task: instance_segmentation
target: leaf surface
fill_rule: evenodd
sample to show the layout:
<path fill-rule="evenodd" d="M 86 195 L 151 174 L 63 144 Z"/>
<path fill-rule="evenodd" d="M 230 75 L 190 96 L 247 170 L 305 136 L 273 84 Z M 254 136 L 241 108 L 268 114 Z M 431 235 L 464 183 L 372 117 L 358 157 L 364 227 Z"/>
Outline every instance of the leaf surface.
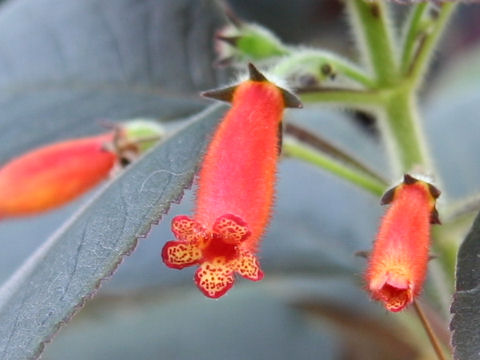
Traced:
<path fill-rule="evenodd" d="M 16 0 L 4 3 L 0 9 L 0 163 L 31 148 L 60 139 L 101 132 L 100 120 L 116 120 L 135 117 L 152 117 L 167 120 L 191 115 L 202 109 L 207 103 L 198 96 L 198 92 L 217 86 L 219 75 L 212 67 L 214 60 L 212 41 L 215 32 L 225 21 L 219 8 L 211 1 L 180 0 L 176 1 L 119 0 L 113 1 L 91 0 Z"/>
<path fill-rule="evenodd" d="M 66 224 L 40 247 L 0 290 L 0 358 L 12 360 L 34 358 L 42 351 L 44 343 L 50 339 L 62 323 L 66 322 L 85 301 L 94 294 L 103 279 L 112 274 L 124 256 L 134 250 L 138 238 L 147 235 L 152 224 L 168 211 L 171 202 L 180 200 L 185 188 L 190 186 L 202 154 L 213 130 L 224 112 L 225 106 L 214 106 L 199 114 L 197 119 L 148 153 L 129 168 L 87 204 Z"/>
<path fill-rule="evenodd" d="M 454 295 L 454 300 L 451 309 L 453 316 L 450 327 L 453 332 L 452 339 L 454 350 L 455 359 L 460 360 L 475 360 L 480 358 L 480 333 L 479 329 L 480 319 L 480 220 L 480 213 L 475 220 L 473 225 L 468 235 L 460 247 L 457 260 L 456 283 L 456 291 Z"/>

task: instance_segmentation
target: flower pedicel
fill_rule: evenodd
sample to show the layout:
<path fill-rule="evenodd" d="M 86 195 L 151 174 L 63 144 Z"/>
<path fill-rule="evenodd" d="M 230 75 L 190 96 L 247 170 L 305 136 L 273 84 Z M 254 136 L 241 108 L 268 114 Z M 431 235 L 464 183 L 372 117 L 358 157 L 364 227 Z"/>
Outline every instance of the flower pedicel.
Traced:
<path fill-rule="evenodd" d="M 177 216 L 172 221 L 172 230 L 178 241 L 167 241 L 162 252 L 163 261 L 169 267 L 179 269 L 194 265 L 199 265 L 194 277 L 197 287 L 208 297 L 217 298 L 223 295 L 233 286 L 235 273 L 254 281 L 262 280 L 263 276 L 256 254 L 259 241 L 270 219 L 273 200 L 277 161 L 281 144 L 281 130 L 284 107 L 301 107 L 301 103 L 294 95 L 270 82 L 253 65 L 249 64 L 250 79 L 228 88 L 204 92 L 204 96 L 231 102 L 232 106 L 220 124 L 207 150 L 199 177 L 195 215 L 191 218 L 186 216 Z"/>

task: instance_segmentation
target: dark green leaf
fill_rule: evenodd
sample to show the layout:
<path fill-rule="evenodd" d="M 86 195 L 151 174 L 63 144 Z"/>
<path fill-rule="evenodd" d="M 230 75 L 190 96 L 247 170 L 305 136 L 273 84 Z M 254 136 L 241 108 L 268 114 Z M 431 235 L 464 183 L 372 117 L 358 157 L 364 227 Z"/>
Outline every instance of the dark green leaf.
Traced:
<path fill-rule="evenodd" d="M 456 278 L 456 291 L 451 310 L 453 317 L 450 326 L 453 332 L 452 343 L 454 347 L 455 359 L 460 360 L 478 360 L 480 357 L 480 333 L 479 329 L 480 319 L 480 220 L 480 213 L 475 220 L 473 225 L 465 240 L 462 244 L 458 254 Z"/>
<path fill-rule="evenodd" d="M 93 199 L 53 236 L 42 245 L 0 290 L 0 358 L 8 360 L 34 358 L 42 351 L 44 343 L 49 340 L 62 323 L 66 322 L 89 297 L 93 295 L 102 280 L 113 272 L 124 256 L 133 250 L 139 237 L 145 236 L 154 222 L 167 212 L 172 201 L 179 201 L 184 189 L 191 184 L 199 159 L 210 136 L 224 111 L 224 106 L 214 106 L 199 115 L 196 120 L 147 154 L 133 165 Z"/>

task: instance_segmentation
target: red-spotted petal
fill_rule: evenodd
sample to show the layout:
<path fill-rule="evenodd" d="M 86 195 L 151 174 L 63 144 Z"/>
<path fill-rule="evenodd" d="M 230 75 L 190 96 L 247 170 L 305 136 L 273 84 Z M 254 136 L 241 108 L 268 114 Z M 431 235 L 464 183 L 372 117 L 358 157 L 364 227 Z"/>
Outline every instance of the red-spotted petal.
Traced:
<path fill-rule="evenodd" d="M 235 262 L 233 266 L 236 272 L 240 274 L 241 276 L 253 281 L 258 281 L 262 279 L 264 275 L 262 270 L 261 270 L 259 262 L 256 256 L 251 253 L 247 251 L 242 251 L 239 257 Z"/>
<path fill-rule="evenodd" d="M 169 267 L 177 269 L 181 269 L 195 264 L 199 262 L 202 257 L 202 252 L 200 248 L 194 243 L 189 243 L 181 241 L 168 241 L 164 246 L 162 252 L 162 258 L 165 264 Z"/>
<path fill-rule="evenodd" d="M 206 237 L 206 232 L 204 228 L 201 224 L 194 220 L 186 216 L 177 216 L 172 219 L 171 229 L 177 239 L 181 241 L 192 242 L 197 241 Z"/>
<path fill-rule="evenodd" d="M 217 219 L 213 227 L 213 232 L 221 236 L 223 242 L 230 244 L 237 244 L 246 239 L 250 234 L 247 224 L 244 220 L 237 216 L 230 214 L 226 214 L 217 218 Z"/>
<path fill-rule="evenodd" d="M 214 298 L 218 298 L 225 294 L 234 284 L 234 277 L 233 270 L 229 265 L 224 258 L 219 257 L 212 261 L 202 263 L 195 273 L 194 279 L 198 287 L 207 297 Z"/>

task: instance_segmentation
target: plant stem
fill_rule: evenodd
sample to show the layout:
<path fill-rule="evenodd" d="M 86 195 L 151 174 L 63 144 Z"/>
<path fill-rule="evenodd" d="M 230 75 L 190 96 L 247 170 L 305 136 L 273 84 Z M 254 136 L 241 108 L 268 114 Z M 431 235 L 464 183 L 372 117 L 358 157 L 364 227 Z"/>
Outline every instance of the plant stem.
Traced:
<path fill-rule="evenodd" d="M 378 85 L 388 85 L 393 83 L 397 80 L 398 74 L 398 65 L 395 58 L 395 48 L 393 44 L 393 37 L 391 31 L 394 27 L 389 25 L 389 19 L 388 10 L 384 1 L 373 0 L 368 2 L 363 0 L 348 0 L 350 12 L 353 18 L 352 24 L 356 27 L 354 33 L 360 37 L 358 42 L 361 46 L 366 48 L 362 53 L 366 55 L 369 62 L 375 74 Z"/>
<path fill-rule="evenodd" d="M 339 74 L 368 88 L 374 87 L 375 82 L 364 70 L 335 54 L 320 50 L 304 50 L 291 48 L 291 55 L 283 58 L 270 72 L 280 77 L 287 78 L 291 75 L 296 73 L 303 74 L 311 74 L 320 81 L 331 76 L 334 76 Z"/>
<path fill-rule="evenodd" d="M 456 4 L 455 2 L 447 2 L 443 3 L 440 11 L 434 23 L 433 28 L 426 36 L 422 42 L 412 62 L 408 76 L 414 86 L 418 86 L 420 84 L 427 67 L 432 56 L 433 51 L 447 23 L 455 8 Z"/>
<path fill-rule="evenodd" d="M 315 150 L 314 149 L 286 136 L 283 145 L 283 151 L 285 155 L 300 159 L 323 169 L 360 187 L 374 195 L 379 197 L 383 194 L 386 188 L 385 184 L 360 171 L 360 170 L 349 167 Z"/>
<path fill-rule="evenodd" d="M 432 171 L 425 146 L 426 141 L 420 127 L 420 120 L 417 113 L 414 97 L 407 89 L 402 89 L 395 91 L 385 105 L 382 125 L 386 126 L 385 136 L 391 154 L 391 158 L 396 159 L 397 163 L 393 170 L 395 176 L 414 170 L 420 170 L 427 173 Z"/>
<path fill-rule="evenodd" d="M 413 305 L 417 315 L 421 322 L 424 328 L 437 356 L 439 360 L 447 360 L 443 353 L 440 345 L 429 323 L 418 302 L 414 300 Z"/>
<path fill-rule="evenodd" d="M 389 182 L 376 172 L 362 162 L 355 158 L 350 154 L 326 140 L 302 127 L 288 122 L 285 126 L 285 133 L 288 135 L 293 137 L 300 142 L 311 147 L 317 151 L 333 158 L 344 164 L 357 169 L 387 186 Z"/>
<path fill-rule="evenodd" d="M 357 109 L 367 109 L 367 110 L 378 107 L 382 102 L 382 94 L 376 91 L 348 89 L 344 88 L 339 88 L 325 87 L 298 93 L 302 101 L 306 103 L 328 103 L 342 105 L 342 106 Z"/>
<path fill-rule="evenodd" d="M 411 12 L 409 21 L 406 25 L 406 29 L 403 47 L 401 62 L 401 71 L 403 75 L 408 71 L 416 43 L 417 44 L 418 39 L 419 31 L 421 27 L 422 19 L 425 13 L 428 8 L 428 2 L 422 2 L 414 5 Z"/>

